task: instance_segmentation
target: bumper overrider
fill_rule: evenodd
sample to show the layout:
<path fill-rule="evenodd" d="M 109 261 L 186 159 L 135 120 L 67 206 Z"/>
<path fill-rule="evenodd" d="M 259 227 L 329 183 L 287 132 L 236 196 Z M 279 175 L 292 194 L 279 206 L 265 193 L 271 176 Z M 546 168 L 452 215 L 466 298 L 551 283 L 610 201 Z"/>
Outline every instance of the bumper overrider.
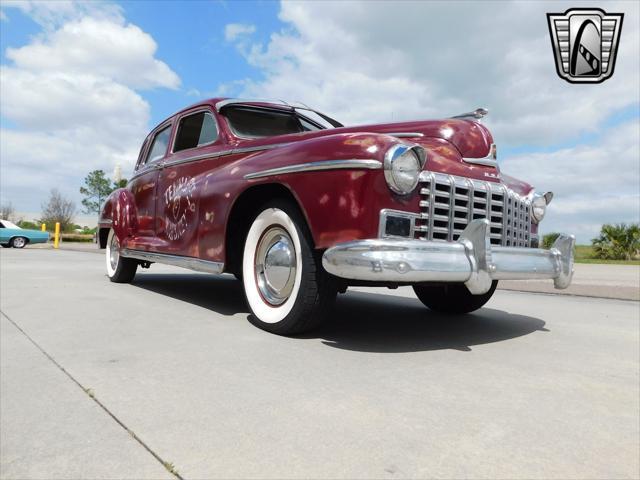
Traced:
<path fill-rule="evenodd" d="M 342 243 L 330 248 L 324 253 L 322 261 L 326 271 L 338 277 L 351 280 L 391 283 L 419 283 L 424 282 L 447 283 L 453 282 L 464 283 L 472 294 L 482 294 L 488 292 L 494 280 L 553 279 L 555 288 L 564 289 L 570 285 L 573 273 L 575 236 L 561 234 L 550 249 L 492 246 L 488 234 L 489 221 L 483 218 L 471 221 L 455 242 L 428 241 L 416 239 L 369 239 Z"/>

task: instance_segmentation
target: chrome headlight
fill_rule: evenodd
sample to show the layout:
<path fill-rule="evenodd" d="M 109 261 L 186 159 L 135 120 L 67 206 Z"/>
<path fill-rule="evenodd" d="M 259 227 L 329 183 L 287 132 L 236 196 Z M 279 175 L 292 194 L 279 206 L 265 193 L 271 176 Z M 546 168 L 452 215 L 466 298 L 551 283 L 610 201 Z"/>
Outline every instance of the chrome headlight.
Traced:
<path fill-rule="evenodd" d="M 535 223 L 540 223 L 545 215 L 547 206 L 551 201 L 553 197 L 553 192 L 534 192 L 531 204 L 532 212 L 532 216 Z"/>
<path fill-rule="evenodd" d="M 384 160 L 384 170 L 385 178 L 389 187 L 392 191 L 401 195 L 405 195 L 411 193 L 416 187 L 418 183 L 420 174 L 426 160 L 426 155 L 425 151 L 422 147 L 415 145 L 395 144 L 386 152 Z"/>

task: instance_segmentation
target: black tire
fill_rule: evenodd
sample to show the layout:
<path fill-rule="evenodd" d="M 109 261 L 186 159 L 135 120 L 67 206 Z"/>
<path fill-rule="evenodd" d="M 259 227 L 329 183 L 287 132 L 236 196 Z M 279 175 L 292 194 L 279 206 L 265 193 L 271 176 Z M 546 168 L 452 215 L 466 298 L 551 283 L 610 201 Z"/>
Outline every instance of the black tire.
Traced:
<path fill-rule="evenodd" d="M 119 247 L 118 242 L 113 230 L 112 228 L 109 232 L 107 242 L 105 253 L 106 253 L 106 259 L 107 275 L 112 283 L 131 283 L 135 276 L 138 265 L 138 260 L 122 257 L 119 253 Z M 111 254 L 112 248 L 117 248 L 118 250 L 117 258 L 112 258 Z"/>
<path fill-rule="evenodd" d="M 462 314 L 474 311 L 482 307 L 490 300 L 496 289 L 498 281 L 493 281 L 490 289 L 487 293 L 479 295 L 472 295 L 464 284 L 454 284 L 432 285 L 427 286 L 417 285 L 413 286 L 414 291 L 421 302 L 430 309 L 438 312 L 450 314 Z"/>
<path fill-rule="evenodd" d="M 1 247 L 4 248 L 10 248 L 10 246 L 7 242 L 7 244 L 0 244 Z"/>
<path fill-rule="evenodd" d="M 20 236 L 12 238 L 10 243 L 12 248 L 23 248 L 27 245 L 28 241 L 29 240 L 25 237 Z"/>
<path fill-rule="evenodd" d="M 248 317 L 251 323 L 261 329 L 280 335 L 290 335 L 309 331 L 321 324 L 328 315 L 337 295 L 337 289 L 335 283 L 322 267 L 320 253 L 314 250 L 312 237 L 302 214 L 295 204 L 286 200 L 274 200 L 263 205 L 252 219 L 251 226 L 247 231 L 243 253 L 243 261 L 242 276 L 246 299 L 252 314 Z M 295 277 L 291 293 L 281 305 L 271 305 L 261 291 L 259 285 L 256 260 L 258 256 L 258 247 L 263 238 L 273 229 L 282 229 L 290 236 L 291 244 L 295 252 L 296 272 L 289 271 L 289 278 Z M 297 274 L 298 267 L 301 271 L 299 278 Z M 299 242 L 300 251 L 296 250 Z M 256 234 L 261 237 L 256 240 Z M 295 232 L 289 230 L 295 228 Z"/>

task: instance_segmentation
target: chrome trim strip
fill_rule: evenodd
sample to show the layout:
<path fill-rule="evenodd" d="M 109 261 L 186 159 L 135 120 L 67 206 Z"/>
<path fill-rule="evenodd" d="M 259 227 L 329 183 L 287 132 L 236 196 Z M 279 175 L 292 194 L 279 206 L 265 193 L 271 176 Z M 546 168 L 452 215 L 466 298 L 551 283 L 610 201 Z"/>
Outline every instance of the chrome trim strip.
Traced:
<path fill-rule="evenodd" d="M 570 285 L 573 271 L 573 249 L 576 237 L 561 234 L 550 250 L 535 248 L 519 248 L 492 246 L 488 240 L 489 222 L 485 219 L 477 219 L 465 228 L 458 241 L 449 242 L 391 239 L 370 239 L 341 243 L 327 250 L 322 257 L 323 268 L 331 274 L 345 279 L 397 283 L 444 282 L 464 283 L 473 294 L 482 294 L 489 290 L 493 280 L 510 279 L 553 279 L 555 288 L 564 289 Z"/>
<path fill-rule="evenodd" d="M 98 224 L 112 225 L 113 221 L 114 220 L 110 219 L 101 218 L 98 220 Z"/>
<path fill-rule="evenodd" d="M 175 255 L 152 252 L 124 248 L 120 250 L 120 255 L 124 257 L 145 261 L 159 263 L 176 266 L 202 272 L 217 274 L 222 273 L 224 269 L 224 263 L 208 261 L 192 257 L 187 257 Z"/>
<path fill-rule="evenodd" d="M 223 156 L 229 155 L 234 153 L 234 151 L 229 149 L 215 152 L 211 152 L 182 158 L 174 160 L 169 161 L 165 161 L 162 166 L 163 168 L 193 162 L 210 158 L 217 158 Z"/>
<path fill-rule="evenodd" d="M 228 105 L 235 104 L 243 104 L 250 105 L 256 103 L 270 104 L 282 107 L 283 106 L 293 108 L 292 105 L 282 100 L 255 99 L 250 99 L 228 98 L 230 99 L 223 100 L 216 103 L 215 107 L 218 112 L 223 108 Z"/>
<path fill-rule="evenodd" d="M 195 155 L 170 161 L 163 162 L 161 166 L 163 168 L 201 160 L 211 158 L 217 158 L 222 156 L 267 150 L 291 144 L 288 141 L 287 143 L 283 143 L 260 146 L 241 148 L 221 150 L 221 151 L 207 153 Z"/>
<path fill-rule="evenodd" d="M 365 159 L 347 159 L 343 160 L 326 160 L 269 169 L 258 172 L 246 174 L 244 178 L 248 180 L 270 176 L 311 171 L 346 169 L 382 169 L 382 164 L 379 160 Z"/>
<path fill-rule="evenodd" d="M 163 164 L 159 162 L 157 163 L 146 166 L 142 169 L 137 171 L 130 177 L 129 181 L 131 181 L 145 174 L 149 173 L 153 171 L 160 170 L 163 168 Z"/>
<path fill-rule="evenodd" d="M 419 132 L 394 132 L 388 133 L 380 132 L 397 138 L 407 138 L 424 137 L 424 134 Z"/>
<path fill-rule="evenodd" d="M 496 160 L 488 158 L 471 158 L 463 157 L 462 160 L 466 163 L 478 165 L 480 165 L 492 167 L 496 167 L 497 169 L 498 164 Z"/>
<path fill-rule="evenodd" d="M 280 143 L 265 145 L 250 147 L 246 147 L 234 149 L 232 153 L 245 153 L 257 151 L 268 150 L 289 145 L 293 142 L 284 142 Z"/>
<path fill-rule="evenodd" d="M 462 157 L 462 160 L 467 163 L 472 164 L 487 166 L 498 168 L 497 157 L 497 152 L 495 144 L 491 144 L 489 152 L 487 156 L 480 158 Z"/>

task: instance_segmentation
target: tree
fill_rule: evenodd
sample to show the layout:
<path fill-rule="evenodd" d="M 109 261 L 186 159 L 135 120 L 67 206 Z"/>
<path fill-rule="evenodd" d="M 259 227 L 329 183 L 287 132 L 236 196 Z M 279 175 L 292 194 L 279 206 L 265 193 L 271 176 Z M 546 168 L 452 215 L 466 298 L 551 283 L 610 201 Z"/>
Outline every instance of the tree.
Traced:
<path fill-rule="evenodd" d="M 622 223 L 620 224 L 607 224 L 603 225 L 599 236 L 592 240 L 595 257 L 603 259 L 619 259 L 630 260 L 640 254 L 640 224 L 633 224 L 627 225 Z"/>
<path fill-rule="evenodd" d="M 9 202 L 4 204 L 0 205 L 0 218 L 3 219 L 11 221 L 14 220 L 15 212 L 15 210 L 11 202 Z"/>
<path fill-rule="evenodd" d="M 49 199 L 47 202 L 42 204 L 42 216 L 39 222 L 47 224 L 47 229 L 53 229 L 56 222 L 59 222 L 62 231 L 68 231 L 73 229 L 73 219 L 76 209 L 75 204 L 71 201 L 63 197 L 61 193 L 55 188 L 51 190 Z"/>
<path fill-rule="evenodd" d="M 113 182 L 113 190 L 120 188 L 123 188 L 127 186 L 128 180 L 123 178 Z"/>
<path fill-rule="evenodd" d="M 82 204 L 85 208 L 85 213 L 89 214 L 94 213 L 99 213 L 104 201 L 110 193 L 114 190 L 108 178 L 106 178 L 103 170 L 94 170 L 85 177 L 85 186 L 80 188 L 80 193 L 86 197 L 82 200 Z"/>

